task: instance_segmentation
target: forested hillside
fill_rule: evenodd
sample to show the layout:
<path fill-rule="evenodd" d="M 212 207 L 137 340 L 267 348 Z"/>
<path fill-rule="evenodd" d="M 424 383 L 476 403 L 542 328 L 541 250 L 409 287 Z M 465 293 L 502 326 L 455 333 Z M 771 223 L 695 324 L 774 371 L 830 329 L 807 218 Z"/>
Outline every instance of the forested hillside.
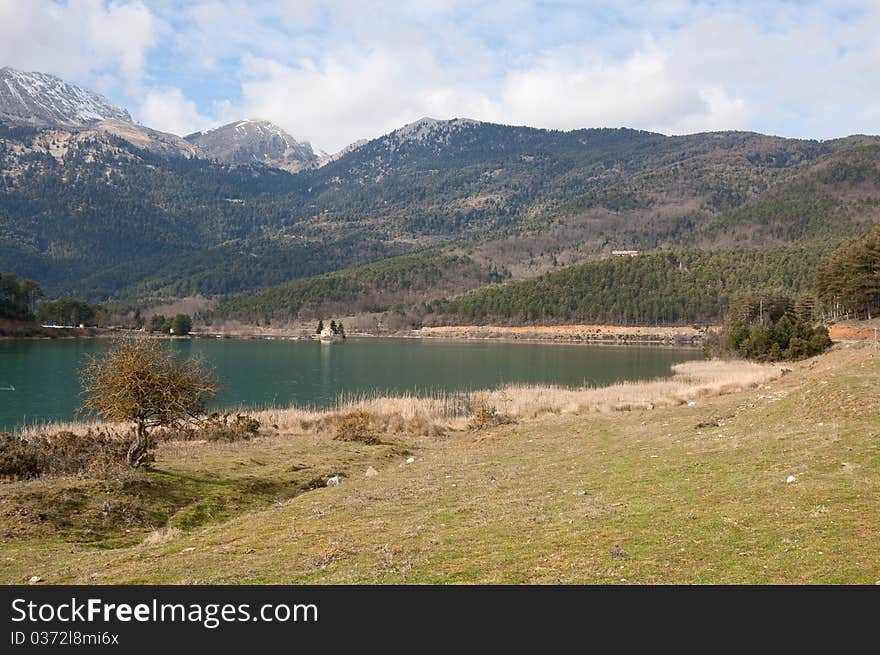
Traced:
<path fill-rule="evenodd" d="M 737 242 L 784 243 L 817 236 L 838 238 L 863 232 L 866 225 L 880 221 L 880 144 L 873 143 L 844 150 L 824 158 L 818 163 L 800 172 L 785 183 L 772 188 L 757 198 L 718 216 L 707 225 L 704 231 L 711 240 L 730 239 Z"/>
<path fill-rule="evenodd" d="M 434 251 L 393 258 L 360 267 L 290 282 L 259 294 L 243 296 L 222 304 L 207 316 L 212 323 L 229 319 L 245 322 L 259 322 L 265 325 L 346 313 L 369 312 L 384 312 L 397 305 L 410 306 L 440 294 L 450 294 L 503 279 L 504 271 L 483 269 L 469 257 Z"/>
<path fill-rule="evenodd" d="M 587 323 L 626 325 L 699 324 L 720 323 L 734 296 L 741 291 L 778 288 L 797 293 L 811 288 L 817 266 L 833 247 L 833 242 L 818 242 L 804 245 L 755 249 L 735 249 L 714 251 L 680 250 L 629 257 L 615 257 L 571 267 L 534 278 L 485 287 L 452 299 L 429 303 L 426 323 Z"/>
<path fill-rule="evenodd" d="M 157 136 L 137 127 L 135 136 L 98 127 L 77 131 L 0 126 L 0 268 L 40 281 L 49 296 L 74 295 L 91 300 L 117 300 L 141 306 L 196 294 L 229 298 L 410 253 L 446 247 L 451 255 L 468 257 L 468 265 L 454 265 L 458 293 L 485 283 L 491 270 L 519 279 L 607 256 L 612 249 L 635 248 L 645 251 L 686 247 L 766 246 L 819 237 L 840 239 L 860 233 L 864 223 L 880 220 L 880 144 L 875 137 L 858 137 L 826 142 L 785 139 L 750 133 L 728 132 L 671 137 L 628 129 L 590 129 L 565 132 L 464 121 L 422 120 L 357 147 L 319 167 L 293 174 L 266 166 L 225 166 L 149 140 Z M 334 303 L 356 310 L 399 298 L 428 300 L 451 295 L 443 280 L 398 289 L 372 288 L 369 275 L 341 276 L 362 285 Z M 316 303 L 307 287 L 287 286 L 254 302 L 280 302 L 270 315 L 291 316 Z"/>

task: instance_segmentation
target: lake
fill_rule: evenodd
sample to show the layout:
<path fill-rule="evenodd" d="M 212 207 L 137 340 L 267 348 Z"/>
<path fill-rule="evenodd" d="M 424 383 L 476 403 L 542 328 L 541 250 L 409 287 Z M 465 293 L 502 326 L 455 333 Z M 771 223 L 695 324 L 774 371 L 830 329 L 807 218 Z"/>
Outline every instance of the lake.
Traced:
<path fill-rule="evenodd" d="M 167 345 L 180 356 L 202 355 L 213 367 L 223 387 L 211 406 L 215 408 L 244 406 L 291 405 L 326 407 L 334 404 L 340 394 L 391 394 L 484 389 L 512 383 L 603 386 L 620 381 L 669 376 L 673 364 L 702 357 L 700 350 L 657 347 L 613 346 L 420 339 L 350 338 L 343 343 L 323 344 L 313 341 L 202 339 L 171 340 Z M 51 420 L 71 420 L 80 401 L 77 372 L 89 354 L 101 354 L 110 344 L 108 340 L 86 339 L 78 340 L 0 340 L 0 429 L 9 429 L 16 425 Z"/>

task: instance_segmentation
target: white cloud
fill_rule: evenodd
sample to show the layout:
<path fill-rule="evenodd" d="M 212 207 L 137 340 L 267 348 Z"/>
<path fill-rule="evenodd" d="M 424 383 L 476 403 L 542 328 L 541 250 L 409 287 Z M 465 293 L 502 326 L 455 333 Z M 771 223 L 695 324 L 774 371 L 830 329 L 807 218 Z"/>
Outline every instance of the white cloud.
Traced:
<path fill-rule="evenodd" d="M 162 89 L 152 89 L 147 92 L 143 102 L 137 114 L 139 121 L 151 128 L 183 136 L 216 125 L 216 120 L 199 113 L 194 102 L 187 99 L 179 88 L 166 88 Z"/>
<path fill-rule="evenodd" d="M 98 7 L 89 14 L 89 35 L 87 40 L 92 51 L 97 55 L 115 59 L 120 72 L 130 78 L 139 79 L 142 73 L 147 51 L 155 44 L 154 23 L 151 13 L 141 2 L 132 2 L 127 4 L 111 4 L 103 11 Z"/>
<path fill-rule="evenodd" d="M 409 4 L 391 20 L 382 6 L 368 10 L 349 5 L 346 15 L 331 14 L 323 39 L 313 56 L 285 60 L 282 52 L 265 56 L 243 55 L 238 71 L 242 81 L 241 113 L 275 121 L 299 137 L 311 139 L 317 146 L 333 151 L 358 138 L 376 136 L 424 115 L 442 118 L 465 116 L 488 121 L 565 129 L 600 126 L 627 126 L 670 133 L 747 128 L 790 136 L 827 138 L 853 132 L 880 132 L 880 90 L 873 82 L 880 57 L 880 12 L 868 4 L 853 15 L 838 16 L 826 5 L 771 6 L 700 5 L 672 2 L 617 16 L 597 7 L 574 12 L 569 4 L 545 16 L 531 3 L 505 5 L 506 14 L 478 8 L 464 14 L 469 20 L 455 20 L 462 5 L 448 5 L 418 12 Z"/>
<path fill-rule="evenodd" d="M 622 61 L 608 61 L 596 55 L 557 51 L 549 53 L 534 67 L 512 73 L 507 77 L 502 94 L 500 119 L 511 122 L 565 129 L 584 127 L 637 127 L 669 133 L 715 129 L 733 129 L 747 127 L 748 121 L 744 100 L 731 97 L 721 85 L 682 76 L 662 49 L 648 39 L 643 47 Z"/>
<path fill-rule="evenodd" d="M 376 48 L 367 53 L 345 50 L 326 56 L 319 62 L 308 60 L 290 67 L 273 60 L 246 58 L 243 64 L 245 80 L 242 84 L 242 111 L 244 116 L 264 118 L 276 122 L 298 138 L 307 138 L 320 148 L 335 151 L 360 138 L 377 136 L 425 115 L 448 117 L 459 115 L 480 115 L 492 112 L 491 102 L 483 95 L 455 82 L 427 51 L 404 51 Z"/>
<path fill-rule="evenodd" d="M 880 133 L 880 90 L 875 79 L 880 66 L 880 8 L 874 0 L 779 3 L 675 0 L 621 4 L 567 0 L 539 3 L 526 0 L 497 3 L 470 0 L 282 1 L 208 0 L 182 4 L 173 0 L 29 0 L 0 0 L 0 65 L 52 72 L 127 98 L 141 121 L 179 133 L 246 116 L 271 119 L 298 137 L 331 152 L 363 137 L 374 137 L 425 115 L 441 118 L 464 116 L 497 122 L 561 128 L 622 125 L 671 133 L 727 129 L 750 129 L 790 136 L 828 138 L 854 132 Z"/>
<path fill-rule="evenodd" d="M 661 48 L 647 38 L 642 47 L 620 62 L 603 58 L 600 54 L 576 48 L 562 48 L 544 52 L 532 66 L 504 74 L 499 81 L 466 75 L 466 70 L 445 67 L 428 48 L 373 48 L 366 54 L 350 48 L 326 54 L 320 61 L 306 60 L 294 66 L 267 59 L 246 58 L 242 65 L 242 115 L 270 119 L 300 138 L 309 138 L 318 146 L 333 151 L 359 138 L 376 136 L 425 115 L 439 118 L 466 117 L 496 122 L 564 129 L 600 126 L 631 126 L 671 133 L 748 128 L 751 119 L 747 102 L 710 78 L 687 78 Z"/>
<path fill-rule="evenodd" d="M 156 43 L 156 21 L 146 6 L 139 1 L 105 3 L 100 0 L 70 0 L 66 4 L 48 0 L 0 0 L 0 63 L 21 69 L 48 72 L 76 81 L 87 81 L 100 88 L 108 84 L 132 87 L 140 82 L 148 50 Z"/>

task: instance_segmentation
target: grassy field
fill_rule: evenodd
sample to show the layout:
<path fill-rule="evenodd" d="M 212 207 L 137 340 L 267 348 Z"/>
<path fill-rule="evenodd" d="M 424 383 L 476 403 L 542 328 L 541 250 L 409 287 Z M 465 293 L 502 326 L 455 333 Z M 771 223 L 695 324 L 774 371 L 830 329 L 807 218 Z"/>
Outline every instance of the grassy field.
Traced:
<path fill-rule="evenodd" d="M 255 441 L 229 444 L 183 443 L 162 445 L 154 470 L 122 480 L 49 479 L 0 484 L 0 582 L 21 583 L 36 575 L 47 583 L 880 583 L 880 352 L 867 343 L 838 345 L 827 355 L 790 366 L 791 372 L 754 387 L 721 395 L 695 394 L 696 400 L 609 407 L 599 404 L 518 413 L 516 422 L 481 430 L 447 429 L 444 436 L 387 435 L 379 446 L 333 440 L 330 432 L 304 430 L 302 420 L 282 422 Z M 324 487 L 327 476 L 343 475 L 340 486 Z"/>

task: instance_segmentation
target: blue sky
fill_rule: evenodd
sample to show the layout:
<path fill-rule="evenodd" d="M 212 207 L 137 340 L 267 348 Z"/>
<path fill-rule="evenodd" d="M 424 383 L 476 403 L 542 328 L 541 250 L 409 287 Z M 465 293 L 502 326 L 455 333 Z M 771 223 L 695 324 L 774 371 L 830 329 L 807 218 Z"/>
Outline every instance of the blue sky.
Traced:
<path fill-rule="evenodd" d="M 181 134 L 245 117 L 270 119 L 316 147 L 332 152 L 360 138 L 371 138 L 426 115 L 438 118 L 462 117 L 563 129 L 600 126 L 628 126 L 671 133 L 734 129 L 822 139 L 854 133 L 880 133 L 880 1 L 800 2 L 610 2 L 456 1 L 339 2 L 210 0 L 189 2 L 166 0 L 0 0 L 0 65 L 49 72 L 103 92 L 149 126 Z"/>

